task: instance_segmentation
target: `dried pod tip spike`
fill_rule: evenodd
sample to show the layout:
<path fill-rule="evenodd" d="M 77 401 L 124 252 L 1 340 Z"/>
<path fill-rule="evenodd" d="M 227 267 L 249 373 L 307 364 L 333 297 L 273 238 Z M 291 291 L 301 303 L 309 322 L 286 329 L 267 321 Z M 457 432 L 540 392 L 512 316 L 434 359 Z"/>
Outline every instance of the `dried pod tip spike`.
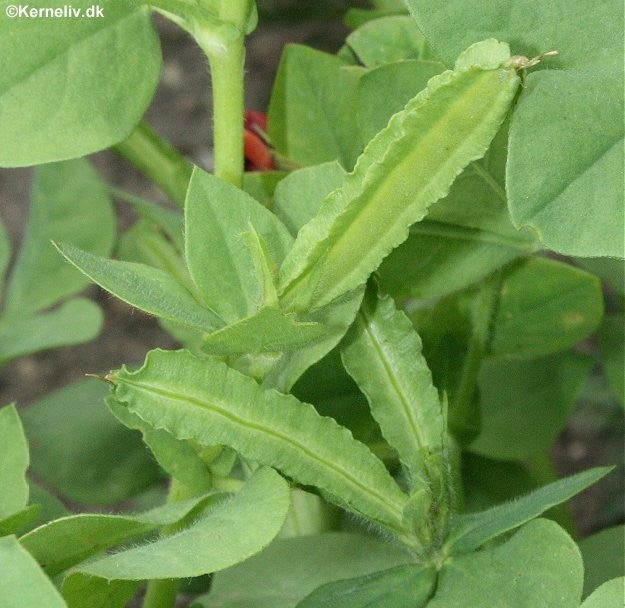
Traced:
<path fill-rule="evenodd" d="M 515 69 L 520 70 L 525 70 L 535 66 L 535 65 L 539 64 L 544 57 L 558 55 L 560 51 L 554 50 L 542 53 L 532 58 L 531 59 L 525 56 L 516 55 L 511 57 L 508 63 L 509 66 Z"/>
<path fill-rule="evenodd" d="M 102 381 L 112 385 L 115 386 L 116 384 L 112 379 L 111 374 L 107 374 L 103 376 L 99 374 L 90 373 L 86 373 L 85 375 L 86 377 L 95 378 Z"/>

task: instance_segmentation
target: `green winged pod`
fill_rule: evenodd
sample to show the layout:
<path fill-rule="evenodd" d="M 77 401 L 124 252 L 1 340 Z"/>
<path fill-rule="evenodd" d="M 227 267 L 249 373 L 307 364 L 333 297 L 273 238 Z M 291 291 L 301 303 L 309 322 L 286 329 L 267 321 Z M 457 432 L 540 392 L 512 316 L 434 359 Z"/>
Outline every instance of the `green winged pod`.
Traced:
<path fill-rule="evenodd" d="M 348 429 L 339 425 L 333 418 L 320 416 L 312 405 L 298 401 L 294 396 L 262 388 L 251 378 L 210 357 L 200 359 L 187 351 L 168 351 L 154 350 L 147 355 L 145 363 L 139 370 L 130 371 L 124 367 L 106 377 L 115 385 L 112 397 L 151 428 L 165 430 L 179 440 L 190 439 L 202 446 L 224 445 L 236 450 L 244 457 L 274 467 L 303 485 L 315 485 L 329 501 L 371 519 L 396 534 L 408 544 L 414 539 L 404 536 L 402 526 L 403 510 L 408 497 L 390 475 L 382 462 L 362 443 L 356 440 Z"/>
<path fill-rule="evenodd" d="M 363 283 L 389 253 L 407 238 L 410 225 L 424 218 L 430 205 L 444 197 L 455 179 L 467 165 L 483 156 L 510 108 L 520 81 L 507 44 L 490 39 L 472 45 L 458 58 L 455 68 L 432 78 L 426 87 L 389 121 L 388 125 L 371 140 L 360 157 L 352 173 L 348 174 L 339 188 L 328 195 L 316 216 L 302 228 L 280 271 L 280 296 L 284 308 L 298 312 L 315 310 Z"/>

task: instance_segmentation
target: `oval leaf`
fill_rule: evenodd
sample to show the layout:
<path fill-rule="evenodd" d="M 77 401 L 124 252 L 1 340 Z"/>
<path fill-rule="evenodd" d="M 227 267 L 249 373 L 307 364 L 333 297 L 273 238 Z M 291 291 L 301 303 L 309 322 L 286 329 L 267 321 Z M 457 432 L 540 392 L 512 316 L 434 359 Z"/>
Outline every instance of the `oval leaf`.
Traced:
<path fill-rule="evenodd" d="M 142 514 L 134 515 L 83 514 L 67 516 L 50 522 L 31 531 L 20 538 L 20 544 L 28 550 L 50 576 L 54 576 L 62 571 L 83 561 L 91 556 L 102 552 L 109 548 L 161 527 L 174 524 L 206 505 L 211 497 L 201 496 L 189 500 L 169 503 Z"/>
<path fill-rule="evenodd" d="M 527 360 L 483 360 L 478 377 L 480 407 L 482 420 L 480 434 L 470 445 L 470 451 L 490 457 L 505 460 L 516 460 L 530 457 L 542 450 L 546 450 L 564 428 L 569 419 L 593 363 L 593 358 L 573 352 L 566 352 L 555 355 Z"/>
<path fill-rule="evenodd" d="M 89 379 L 83 379 L 50 393 L 21 411 L 25 432 L 31 443 L 31 471 L 55 494 L 71 501 L 100 507 L 128 499 L 145 490 L 160 479 L 161 473 L 136 433 L 128 431 L 113 418 L 102 403 L 109 391 L 106 384 Z"/>
<path fill-rule="evenodd" d="M 424 608 L 431 595 L 436 579 L 435 571 L 420 564 L 408 564 L 356 578 L 329 583 L 317 589 L 298 604 L 296 608 L 326 608 L 330 606 L 334 608 L 369 608 L 373 606 L 384 606 L 384 608 L 404 608 L 408 605 L 412 608 Z"/>
<path fill-rule="evenodd" d="M 625 576 L 625 563 L 623 559 L 625 539 L 625 525 L 621 524 L 604 529 L 580 541 L 579 546 L 584 562 L 584 596 L 588 595 L 599 586 L 611 579 Z"/>
<path fill-rule="evenodd" d="M 465 608 L 503 607 L 532 608 L 551 606 L 561 608 L 578 608 L 581 597 L 583 574 L 583 567 L 578 548 L 572 539 L 554 522 L 541 519 L 528 523 L 506 542 L 481 551 L 453 558 L 439 573 L 435 597 L 427 604 L 428 608 L 446 608 L 458 606 Z"/>
<path fill-rule="evenodd" d="M 548 247 L 564 254 L 588 256 L 624 256 L 623 221 L 613 221 L 623 215 L 623 50 L 623 4 L 614 0 L 599 3 L 556 0 L 539 4 L 532 0 L 516 0 L 512 10 L 510 0 L 451 0 L 442 4 L 436 0 L 406 0 L 419 27 L 439 56 L 450 65 L 457 53 L 467 45 L 491 35 L 511 41 L 514 54 L 527 55 L 556 49 L 561 53 L 543 64 L 543 69 L 529 75 L 512 120 L 507 179 L 511 213 L 516 226 L 530 225 Z M 583 30 L 587 35 L 576 35 Z"/>
<path fill-rule="evenodd" d="M 2 490 L 0 494 L 0 521 L 24 509 L 28 501 L 29 490 L 25 474 L 29 464 L 29 456 L 28 447 L 21 422 L 14 404 L 0 408 L 0 444 L 2 448 L 2 457 L 0 461 L 0 486 Z"/>
<path fill-rule="evenodd" d="M 337 161 L 334 161 L 303 168 L 292 172 L 279 182 L 276 188 L 273 200 L 272 210 L 284 223 L 292 235 L 296 236 L 300 228 L 315 216 L 324 198 L 331 192 L 340 186 L 345 176 L 345 172 Z"/>
<path fill-rule="evenodd" d="M 277 73 L 268 113 L 268 132 L 272 142 L 278 152 L 297 164 L 312 165 L 335 160 L 339 160 L 343 166 L 351 168 L 361 149 L 358 127 L 354 112 L 358 74 L 348 67 L 347 63 L 339 58 L 301 45 L 288 45 L 284 50 Z"/>
<path fill-rule="evenodd" d="M 568 349 L 589 335 L 599 326 L 603 313 L 603 297 L 599 280 L 591 274 L 567 264 L 543 258 L 528 258 L 507 269 L 503 275 L 490 345 L 490 354 L 496 356 L 536 357 Z"/>
<path fill-rule="evenodd" d="M 0 538 L 0 563 L 2 563 L 2 575 L 0 579 L 0 593 L 4 608 L 68 608 L 51 581 L 46 576 L 35 561 L 13 536 Z"/>
<path fill-rule="evenodd" d="M 30 11 L 67 9 L 80 12 L 81 17 L 52 18 L 19 16 L 9 22 L 4 12 L 10 10 L 11 0 L 0 0 L 0 7 L 3 23 L 0 50 L 4 65 L 0 78 L 0 141 L 11 142 L 0 149 L 0 166 L 13 167 L 39 164 L 79 157 L 113 145 L 128 136 L 143 114 L 153 96 L 160 75 L 161 59 L 158 39 L 152 25 L 147 8 L 130 1 L 104 0 L 96 6 L 91 0 L 73 0 L 71 6 L 55 6 L 44 0 L 34 0 L 23 7 Z M 86 11 L 92 7 L 102 10 L 102 15 L 89 18 Z"/>
<path fill-rule="evenodd" d="M 79 569 L 80 573 L 112 580 L 133 580 L 195 577 L 227 568 L 250 557 L 268 545 L 279 532 L 287 515 L 289 504 L 288 484 L 272 469 L 264 468 L 258 470 L 232 499 L 224 502 L 184 530 L 173 535 L 90 562 Z"/>
<path fill-rule="evenodd" d="M 47 165 L 37 168 L 32 189 L 29 221 L 19 255 L 10 276 L 4 316 L 17 318 L 28 316 L 82 290 L 89 282 L 86 277 L 64 262 L 49 241 L 56 240 L 70 243 L 93 254 L 108 255 L 113 247 L 115 236 L 115 215 L 107 188 L 91 165 L 84 158 L 72 161 Z"/>
<path fill-rule="evenodd" d="M 73 298 L 51 312 L 43 313 L 9 322 L 0 323 L 0 363 L 6 362 L 17 357 L 62 346 L 83 343 L 94 339 L 100 331 L 103 321 L 103 313 L 97 304 L 85 298 Z"/>
<path fill-rule="evenodd" d="M 253 257 L 244 237 L 251 227 L 262 239 L 274 264 L 280 264 L 292 244 L 292 238 L 278 218 L 245 192 L 195 167 L 191 178 L 185 205 L 185 255 L 189 271 L 205 304 L 227 321 L 232 322 L 252 315 L 261 304 L 262 289 L 258 279 Z"/>
<path fill-rule="evenodd" d="M 620 608 L 620 604 L 623 603 L 623 599 L 625 594 L 625 577 L 619 577 L 611 580 L 603 584 L 594 591 L 582 604 L 580 608 Z"/>
<path fill-rule="evenodd" d="M 346 43 L 364 65 L 370 67 L 406 59 L 421 59 L 430 57 L 430 53 L 425 39 L 412 18 L 406 15 L 396 15 L 373 20 L 361 26 L 347 37 Z"/>
<path fill-rule="evenodd" d="M 209 593 L 195 601 L 203 608 L 239 608 L 243 607 L 266 608 L 294 608 L 295 604 L 318 587 L 329 582 L 374 573 L 383 569 L 411 562 L 414 557 L 396 544 L 386 542 L 376 537 L 344 532 L 327 532 L 321 534 L 276 540 L 262 553 L 234 567 L 216 574 Z"/>

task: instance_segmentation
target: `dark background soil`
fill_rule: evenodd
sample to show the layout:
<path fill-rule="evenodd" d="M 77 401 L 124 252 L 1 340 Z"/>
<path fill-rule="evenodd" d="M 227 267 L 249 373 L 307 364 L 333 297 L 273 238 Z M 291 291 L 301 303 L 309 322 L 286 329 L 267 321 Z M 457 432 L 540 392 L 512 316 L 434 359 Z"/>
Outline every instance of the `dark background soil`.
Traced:
<path fill-rule="evenodd" d="M 141 361 L 148 350 L 157 346 L 168 348 L 176 346 L 170 337 L 162 331 L 154 320 L 129 307 L 92 286 L 87 293 L 102 305 L 107 320 L 99 338 L 88 344 L 25 357 L 0 369 L 0 405 L 13 401 L 25 405 L 53 390 L 80 378 L 87 372 L 104 372 L 121 364 Z M 194 42 L 181 30 L 162 19 L 156 19 L 161 38 L 164 62 L 161 84 L 147 115 L 148 122 L 182 152 L 208 170 L 211 166 L 210 84 L 206 62 Z M 315 3 L 300 3 L 292 1 L 258 3 L 264 9 L 259 28 L 249 37 L 246 67 L 246 104 L 247 108 L 266 109 L 272 84 L 283 47 L 287 42 L 297 42 L 332 52 L 340 47 L 347 32 L 339 18 L 346 2 L 326 0 Z M 559 473 L 568 474 L 596 465 L 622 462 L 623 446 L 623 419 L 598 371 L 581 399 L 575 416 L 552 450 Z M 582 534 L 623 521 L 623 477 L 613 476 L 572 502 L 572 511 Z M 0 216 L 7 225 L 16 251 L 26 220 L 32 169 L 0 170 Z M 158 200 L 164 200 L 163 195 L 123 160 L 107 151 L 91 157 L 105 179 L 127 190 Z M 120 207 L 120 228 L 126 227 L 133 218 L 126 209 Z"/>

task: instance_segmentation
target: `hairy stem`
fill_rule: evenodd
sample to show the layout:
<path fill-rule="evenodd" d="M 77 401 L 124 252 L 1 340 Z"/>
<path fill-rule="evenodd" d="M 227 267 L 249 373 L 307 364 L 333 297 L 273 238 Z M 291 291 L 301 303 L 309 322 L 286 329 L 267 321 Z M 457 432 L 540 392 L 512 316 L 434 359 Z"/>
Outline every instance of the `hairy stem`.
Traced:
<path fill-rule="evenodd" d="M 213 103 L 214 175 L 241 188 L 244 167 L 243 144 L 244 102 L 243 72 L 245 53 L 243 33 L 218 49 L 205 50 L 210 63 Z"/>
<path fill-rule="evenodd" d="M 158 580 L 152 580 L 148 582 L 146 593 L 143 602 L 143 608 L 171 608 L 175 605 L 180 582 L 179 579 L 162 579 Z"/>

